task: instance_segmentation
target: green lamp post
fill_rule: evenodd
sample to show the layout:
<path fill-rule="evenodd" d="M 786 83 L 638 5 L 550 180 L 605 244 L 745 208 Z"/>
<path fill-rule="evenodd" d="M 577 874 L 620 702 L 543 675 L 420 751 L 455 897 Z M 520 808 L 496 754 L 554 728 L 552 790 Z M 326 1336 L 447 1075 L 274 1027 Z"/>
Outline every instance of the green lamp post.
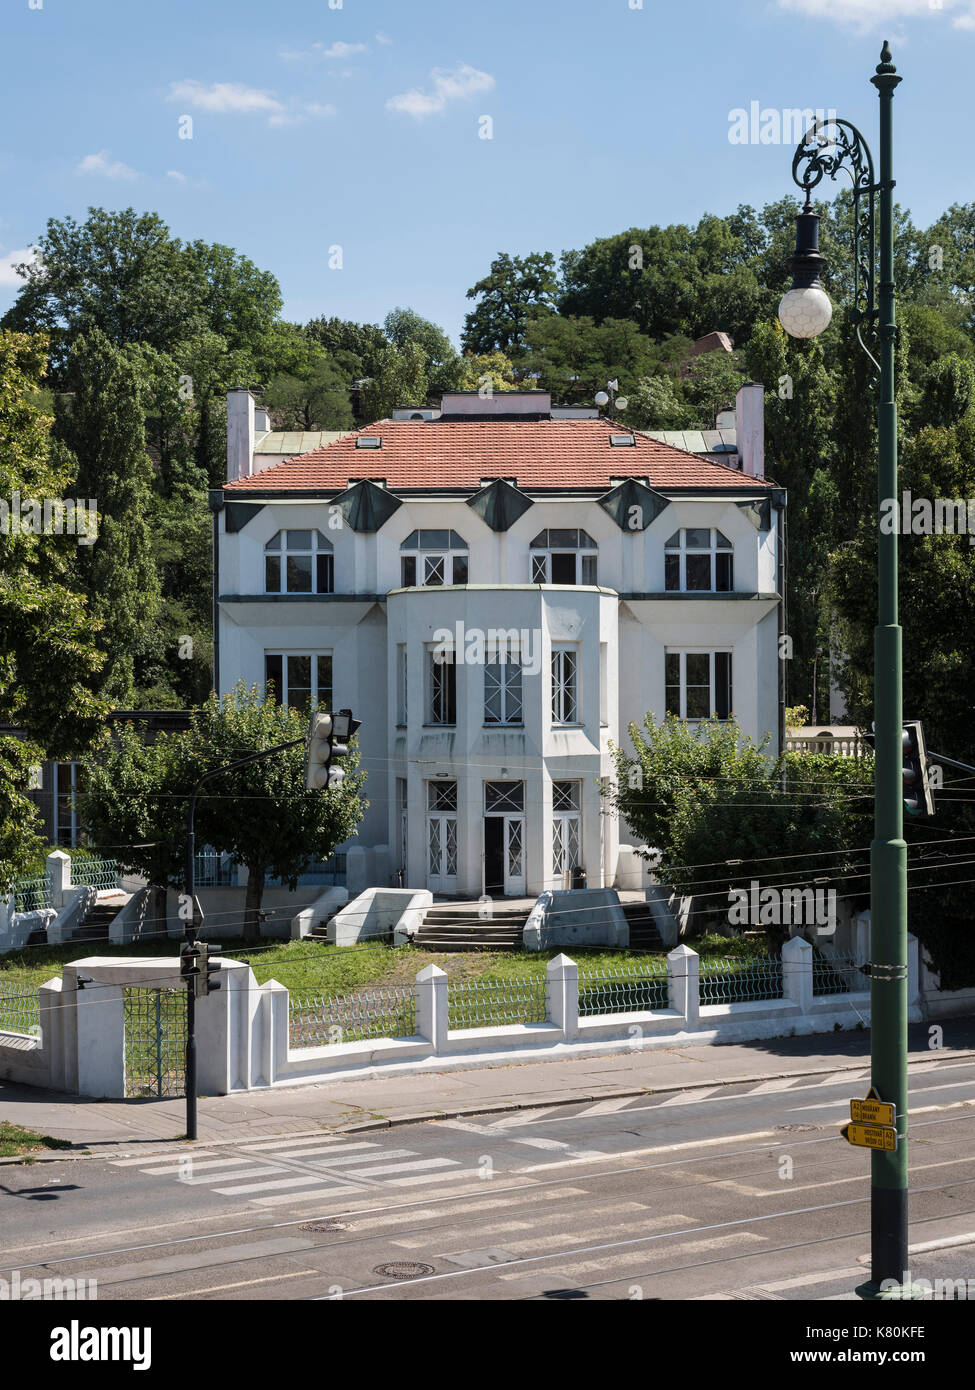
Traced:
<path fill-rule="evenodd" d="M 875 636 L 875 830 L 871 848 L 871 1067 L 873 1092 L 895 1107 L 896 1149 L 871 1152 L 871 1279 L 856 1289 L 861 1298 L 911 1298 L 908 1271 L 907 1014 L 907 860 L 903 829 L 902 744 L 902 635 L 898 620 L 898 535 L 878 533 L 878 615 Z M 893 255 L 892 100 L 899 78 L 886 41 L 872 82 L 878 89 L 880 105 L 880 179 L 876 181 L 872 156 L 861 134 L 849 122 L 838 120 L 815 122 L 797 148 L 793 161 L 793 179 L 805 194 L 805 204 L 797 219 L 796 252 L 789 262 L 795 281 L 780 303 L 779 318 L 792 337 L 813 338 L 827 329 L 833 308 L 818 279 L 825 262 L 818 250 L 818 218 L 812 209 L 811 192 L 827 174 L 833 180 L 842 168 L 852 177 L 854 201 L 854 303 L 851 314 L 860 344 L 875 366 L 878 380 L 878 532 L 880 503 L 897 496 L 897 421 L 894 384 L 896 330 Z M 879 239 L 879 278 L 875 272 Z M 870 336 L 876 356 L 863 338 Z"/>

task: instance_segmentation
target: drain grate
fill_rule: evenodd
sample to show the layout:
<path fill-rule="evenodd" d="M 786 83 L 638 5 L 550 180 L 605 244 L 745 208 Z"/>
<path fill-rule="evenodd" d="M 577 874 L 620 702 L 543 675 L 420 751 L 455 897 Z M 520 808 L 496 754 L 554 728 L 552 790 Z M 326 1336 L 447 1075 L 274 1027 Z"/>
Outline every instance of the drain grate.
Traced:
<path fill-rule="evenodd" d="M 373 1272 L 381 1277 L 400 1278 L 406 1278 L 417 1277 L 434 1273 L 434 1267 L 423 1263 L 403 1261 L 382 1264 L 374 1268 Z"/>
<path fill-rule="evenodd" d="M 317 1233 L 324 1233 L 341 1232 L 351 1229 L 350 1224 L 332 1221 L 312 1221 L 300 1225 L 299 1229 L 305 1231 Z"/>

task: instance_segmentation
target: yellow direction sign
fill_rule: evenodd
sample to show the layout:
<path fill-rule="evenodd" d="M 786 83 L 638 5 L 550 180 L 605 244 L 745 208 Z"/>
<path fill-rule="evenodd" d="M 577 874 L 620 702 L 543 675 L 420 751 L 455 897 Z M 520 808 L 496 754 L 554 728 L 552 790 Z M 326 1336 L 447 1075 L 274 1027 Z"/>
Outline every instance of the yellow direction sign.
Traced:
<path fill-rule="evenodd" d="M 852 1099 L 850 1103 L 850 1120 L 858 1125 L 894 1127 L 896 1123 L 894 1104 L 881 1101 L 875 1088 L 871 1087 L 866 1098 L 862 1100 Z"/>
<path fill-rule="evenodd" d="M 886 1126 L 851 1123 L 842 1127 L 841 1134 L 851 1145 L 886 1151 L 897 1151 L 897 1133 L 895 1128 Z"/>

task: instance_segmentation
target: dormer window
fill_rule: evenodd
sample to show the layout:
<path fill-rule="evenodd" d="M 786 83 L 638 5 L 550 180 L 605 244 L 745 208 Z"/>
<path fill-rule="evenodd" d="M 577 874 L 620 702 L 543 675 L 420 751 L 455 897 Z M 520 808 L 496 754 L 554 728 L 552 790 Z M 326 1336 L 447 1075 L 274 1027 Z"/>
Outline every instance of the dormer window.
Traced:
<path fill-rule="evenodd" d="M 665 544 L 665 590 L 680 592 L 731 592 L 733 588 L 733 545 L 723 533 L 713 528 L 684 528 L 674 533 Z"/>
<path fill-rule="evenodd" d="M 597 542 L 582 528 L 549 528 L 539 533 L 530 543 L 531 555 L 531 582 L 540 584 L 597 585 Z"/>
<path fill-rule="evenodd" d="M 332 543 L 318 530 L 280 530 L 265 544 L 265 593 L 334 593 L 334 558 Z"/>
<path fill-rule="evenodd" d="M 464 585 L 468 584 L 469 562 L 469 548 L 467 542 L 454 531 L 445 529 L 422 529 L 413 531 L 401 544 L 401 587 Z"/>
<path fill-rule="evenodd" d="M 635 447 L 635 437 L 631 434 L 611 434 L 609 437 L 609 442 L 612 447 Z"/>
<path fill-rule="evenodd" d="M 355 444 L 356 449 L 380 449 L 382 446 L 382 436 L 357 436 Z"/>

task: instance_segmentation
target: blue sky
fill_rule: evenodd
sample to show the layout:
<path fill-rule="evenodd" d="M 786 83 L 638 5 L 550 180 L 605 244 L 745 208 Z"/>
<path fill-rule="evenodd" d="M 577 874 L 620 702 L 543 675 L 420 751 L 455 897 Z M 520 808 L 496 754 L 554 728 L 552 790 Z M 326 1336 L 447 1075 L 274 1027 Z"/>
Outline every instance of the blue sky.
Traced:
<path fill-rule="evenodd" d="M 395 305 L 409 305 L 457 338 L 469 305 L 463 295 L 499 252 L 561 251 L 633 225 L 687 221 L 780 197 L 791 190 L 791 148 L 728 143 L 732 108 L 832 107 L 859 126 L 875 147 L 876 96 L 868 82 L 886 36 L 904 80 L 895 109 L 897 196 L 925 226 L 951 203 L 975 199 L 969 106 L 975 50 L 975 0 L 642 0 L 518 0 L 279 0 L 273 4 L 249 0 L 2 0 L 0 30 L 5 59 L 0 137 L 0 312 L 13 301 L 18 282 L 9 269 L 53 216 L 83 218 L 89 205 L 157 210 L 179 237 L 228 243 L 279 277 L 288 318 L 302 321 L 321 313 L 377 322 Z M 342 269 L 329 269 L 331 246 L 342 247 Z M 183 116 L 193 117 L 192 139 L 178 138 Z M 478 138 L 485 115 L 493 122 L 492 139 Z"/>

